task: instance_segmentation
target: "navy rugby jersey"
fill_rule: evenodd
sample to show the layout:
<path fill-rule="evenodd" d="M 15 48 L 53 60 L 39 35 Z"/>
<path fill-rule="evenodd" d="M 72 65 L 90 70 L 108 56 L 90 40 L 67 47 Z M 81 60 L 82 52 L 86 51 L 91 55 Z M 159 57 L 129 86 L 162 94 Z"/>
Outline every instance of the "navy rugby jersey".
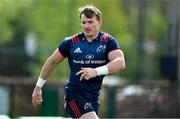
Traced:
<path fill-rule="evenodd" d="M 74 93 L 77 94 L 83 95 L 89 98 L 90 99 L 98 99 L 99 93 L 99 91 L 101 87 L 104 76 L 98 76 L 94 78 L 92 78 L 88 80 L 82 79 L 84 80 L 80 81 L 80 75 L 76 75 L 77 72 L 81 70 L 81 67 L 86 68 L 94 68 L 105 65 L 109 62 L 108 57 L 108 53 L 113 50 L 120 48 L 114 37 L 113 37 L 108 34 L 103 32 L 99 32 L 98 37 L 91 42 L 87 41 L 84 35 L 84 33 L 80 33 L 75 35 L 71 37 L 68 37 L 63 40 L 59 46 L 59 51 L 63 56 L 68 58 L 69 65 L 70 69 L 70 76 L 66 86 L 66 94 Z"/>

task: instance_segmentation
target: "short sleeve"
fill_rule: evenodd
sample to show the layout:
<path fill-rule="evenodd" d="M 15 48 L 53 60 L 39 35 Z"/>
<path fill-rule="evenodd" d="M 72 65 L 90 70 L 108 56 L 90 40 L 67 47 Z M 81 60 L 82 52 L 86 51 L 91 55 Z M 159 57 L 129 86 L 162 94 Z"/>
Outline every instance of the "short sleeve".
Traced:
<path fill-rule="evenodd" d="M 70 44 L 71 40 L 69 38 L 65 38 L 60 44 L 58 48 L 59 52 L 65 57 L 68 57 L 70 53 Z"/>
<path fill-rule="evenodd" d="M 110 36 L 109 35 L 108 45 L 107 43 L 108 48 L 107 46 L 107 51 L 108 53 L 113 50 L 120 49 L 120 47 L 117 41 L 114 37 Z"/>

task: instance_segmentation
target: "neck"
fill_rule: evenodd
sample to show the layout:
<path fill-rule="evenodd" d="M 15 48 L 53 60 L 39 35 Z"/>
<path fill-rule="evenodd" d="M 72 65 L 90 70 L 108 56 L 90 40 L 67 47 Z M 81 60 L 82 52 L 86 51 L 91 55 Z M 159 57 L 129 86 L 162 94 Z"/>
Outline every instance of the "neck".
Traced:
<path fill-rule="evenodd" d="M 85 36 L 88 42 L 91 42 L 97 38 L 99 33 L 97 33 L 97 34 L 91 37 Z"/>

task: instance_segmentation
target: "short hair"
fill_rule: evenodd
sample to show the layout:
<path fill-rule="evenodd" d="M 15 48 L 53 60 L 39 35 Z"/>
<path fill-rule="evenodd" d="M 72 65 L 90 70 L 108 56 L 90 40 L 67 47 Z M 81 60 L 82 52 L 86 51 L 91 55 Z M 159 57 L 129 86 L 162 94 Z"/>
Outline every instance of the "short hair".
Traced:
<path fill-rule="evenodd" d="M 87 6 L 80 7 L 79 10 L 79 15 L 80 19 L 83 13 L 87 18 L 93 18 L 95 16 L 97 20 L 100 20 L 101 18 L 101 11 L 93 5 L 85 5 Z"/>

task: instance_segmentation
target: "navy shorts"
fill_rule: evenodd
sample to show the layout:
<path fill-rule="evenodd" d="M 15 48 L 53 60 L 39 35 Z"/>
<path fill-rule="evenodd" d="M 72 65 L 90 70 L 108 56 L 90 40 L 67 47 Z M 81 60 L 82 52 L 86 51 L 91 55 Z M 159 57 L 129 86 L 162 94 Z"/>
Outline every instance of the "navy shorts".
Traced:
<path fill-rule="evenodd" d="M 92 101 L 88 99 L 87 99 L 82 96 L 76 95 L 78 96 L 72 95 L 66 95 L 65 100 L 65 108 L 67 112 L 68 113 L 69 113 L 72 118 L 78 118 L 82 116 L 83 114 L 94 111 L 98 116 L 98 112 L 99 104 L 100 104 L 99 101 Z"/>

